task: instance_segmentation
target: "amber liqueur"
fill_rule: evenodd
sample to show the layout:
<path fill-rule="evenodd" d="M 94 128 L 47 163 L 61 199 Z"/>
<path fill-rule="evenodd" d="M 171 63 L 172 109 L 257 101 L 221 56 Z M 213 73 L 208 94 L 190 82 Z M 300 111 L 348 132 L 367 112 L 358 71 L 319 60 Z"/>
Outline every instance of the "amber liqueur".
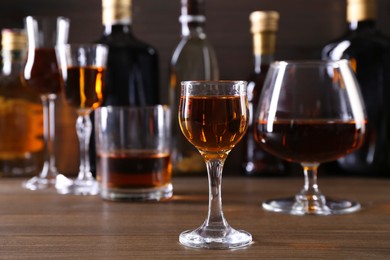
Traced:
<path fill-rule="evenodd" d="M 320 163 L 335 160 L 359 148 L 363 141 L 366 122 L 359 123 L 352 120 L 345 121 L 341 120 L 308 120 L 299 119 L 295 120 L 279 120 L 272 123 L 272 130 L 269 130 L 270 126 L 269 122 L 265 120 L 258 122 L 256 130 L 256 139 L 261 143 L 263 148 L 273 154 L 280 157 L 293 162 Z"/>
<path fill-rule="evenodd" d="M 322 58 L 331 60 L 348 59 L 356 74 L 365 104 L 368 118 L 367 133 L 365 141 L 362 147 L 357 151 L 340 159 L 337 164 L 328 165 L 329 172 L 334 172 L 343 171 L 362 175 L 373 176 L 378 175 L 389 176 L 390 168 L 390 66 L 390 42 L 389 38 L 383 35 L 376 27 L 376 10 L 377 8 L 375 0 L 347 0 L 347 18 L 349 27 L 346 33 L 339 39 L 325 46 L 322 52 Z"/>
<path fill-rule="evenodd" d="M 228 152 L 240 141 L 247 129 L 247 125 L 248 115 L 245 108 L 246 106 L 245 96 L 218 96 L 202 97 L 192 96 L 190 97 L 181 97 L 179 107 L 180 115 L 179 113 L 180 126 L 186 139 L 202 152 L 211 153 Z"/>
<path fill-rule="evenodd" d="M 26 86 L 23 80 L 23 70 L 26 58 L 27 37 L 24 31 L 20 29 L 2 29 L 2 47 L 1 54 L 2 62 L 0 77 L 0 176 L 30 176 L 35 174 L 42 167 L 43 159 L 43 118 L 42 105 L 38 95 L 30 88 Z M 49 78 L 51 73 L 47 73 Z"/>
<path fill-rule="evenodd" d="M 76 108 L 96 108 L 100 104 L 102 97 L 102 92 L 104 88 L 103 82 L 105 69 L 101 67 L 96 67 L 92 66 L 82 67 L 74 66 L 72 67 L 68 67 L 66 76 L 64 92 L 65 92 L 65 97 L 68 104 Z"/>
<path fill-rule="evenodd" d="M 124 150 L 111 153 L 99 153 L 97 156 L 99 176 L 98 177 L 100 182 L 107 184 L 106 186 L 110 188 L 129 188 L 136 189 L 161 187 L 169 183 L 171 178 L 172 166 L 171 157 L 169 153 L 160 153 L 152 151 L 135 151 L 137 150 L 128 151 Z"/>

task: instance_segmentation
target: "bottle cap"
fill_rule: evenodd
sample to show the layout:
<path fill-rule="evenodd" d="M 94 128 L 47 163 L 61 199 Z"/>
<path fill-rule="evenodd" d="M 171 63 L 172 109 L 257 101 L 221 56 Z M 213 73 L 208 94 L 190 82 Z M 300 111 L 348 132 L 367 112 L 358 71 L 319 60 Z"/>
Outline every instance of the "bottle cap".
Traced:
<path fill-rule="evenodd" d="M 254 33 L 258 33 L 266 31 L 271 31 L 276 32 L 278 29 L 279 13 L 275 11 L 255 11 L 250 14 L 251 28 L 251 32 Z"/>
<path fill-rule="evenodd" d="M 277 31 L 278 29 L 279 13 L 275 11 L 255 11 L 250 14 L 251 28 L 251 32 L 254 33 L 258 33 L 266 31 Z"/>
<path fill-rule="evenodd" d="M 5 28 L 7 29 L 2 29 L 1 34 L 2 38 L 1 43 L 3 51 L 4 50 L 23 50 L 27 48 L 27 36 L 24 29 L 13 29 Z"/>
<path fill-rule="evenodd" d="M 349 22 L 354 21 L 375 20 L 376 18 L 376 0 L 347 0 L 347 21 Z"/>
<path fill-rule="evenodd" d="M 102 20 L 104 25 L 111 24 L 127 24 L 131 23 L 131 12 L 132 0 L 102 0 Z"/>
<path fill-rule="evenodd" d="M 255 55 L 267 55 L 275 53 L 276 37 L 276 32 L 278 31 L 279 13 L 275 11 L 255 11 L 250 14 L 251 28 L 251 32 L 253 35 L 253 49 Z"/>

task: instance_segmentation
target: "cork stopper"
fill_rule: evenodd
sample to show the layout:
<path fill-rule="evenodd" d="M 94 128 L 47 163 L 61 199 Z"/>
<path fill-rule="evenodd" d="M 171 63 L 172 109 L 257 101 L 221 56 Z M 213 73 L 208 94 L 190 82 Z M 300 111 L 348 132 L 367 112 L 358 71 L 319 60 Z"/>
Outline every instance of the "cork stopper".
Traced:
<path fill-rule="evenodd" d="M 131 14 L 132 0 L 102 0 L 102 21 L 104 25 L 119 24 L 130 24 L 131 22 Z"/>
<path fill-rule="evenodd" d="M 348 22 L 357 21 L 372 20 L 376 20 L 376 11 L 377 7 L 376 4 L 376 0 L 347 0 L 347 20 Z"/>
<path fill-rule="evenodd" d="M 255 11 L 250 14 L 251 27 L 251 31 L 253 34 L 268 31 L 275 32 L 278 30 L 279 14 L 278 12 L 274 11 Z"/>
<path fill-rule="evenodd" d="M 3 29 L 1 32 L 2 39 L 1 41 L 2 49 L 5 50 L 25 50 L 27 47 L 27 36 L 24 30 L 22 29 Z"/>

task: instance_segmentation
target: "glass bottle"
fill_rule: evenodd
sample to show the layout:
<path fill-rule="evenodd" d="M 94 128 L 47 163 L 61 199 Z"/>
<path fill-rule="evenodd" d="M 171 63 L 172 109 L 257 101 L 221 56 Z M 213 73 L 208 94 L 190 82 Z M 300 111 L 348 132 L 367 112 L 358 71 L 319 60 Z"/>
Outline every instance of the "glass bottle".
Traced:
<path fill-rule="evenodd" d="M 103 94 L 103 106 L 144 106 L 158 104 L 162 101 L 160 100 L 159 79 L 159 57 L 156 49 L 150 45 L 137 39 L 134 35 L 132 29 L 132 15 L 131 11 L 132 5 L 132 0 L 102 0 L 102 19 L 104 27 L 104 31 L 98 42 L 109 46 L 109 51 L 107 65 L 105 87 Z M 96 154 L 94 133 L 91 135 L 90 150 L 91 170 L 95 176 L 96 164 Z M 93 120 L 93 112 L 91 116 Z"/>
<path fill-rule="evenodd" d="M 244 153 L 242 167 L 245 174 L 255 176 L 271 175 L 272 176 L 284 174 L 286 166 L 284 162 L 272 155 L 264 151 L 254 139 L 254 118 L 263 85 L 270 63 L 274 60 L 274 56 L 276 45 L 276 34 L 278 30 L 279 13 L 275 11 L 255 11 L 250 14 L 251 28 L 251 32 L 253 36 L 254 69 L 252 73 L 248 78 L 248 87 L 247 91 L 250 117 L 248 130 L 243 140 Z"/>
<path fill-rule="evenodd" d="M 132 32 L 132 15 L 131 10 L 132 4 L 132 0 L 102 0 L 103 19 L 104 31 L 102 36 L 98 41 L 109 46 L 109 53 L 107 66 L 106 83 L 103 105 L 142 106 L 156 104 L 160 103 L 159 78 L 159 63 L 157 50 L 148 44 L 137 39 Z"/>
<path fill-rule="evenodd" d="M 0 176 L 31 176 L 35 174 L 41 169 L 43 161 L 43 150 L 44 146 L 43 137 L 43 111 L 39 96 L 33 93 L 30 89 L 25 87 L 22 75 L 26 59 L 27 45 L 27 37 L 24 30 L 18 29 L 3 29 L 1 33 L 2 37 L 2 68 L 0 76 Z"/>
<path fill-rule="evenodd" d="M 356 74 L 361 89 L 367 112 L 368 119 L 367 136 L 366 140 L 362 148 L 355 152 L 339 160 L 337 167 L 347 172 L 359 174 L 375 175 L 388 174 L 390 170 L 390 78 L 390 40 L 381 33 L 376 27 L 376 0 L 347 0 L 347 14 L 348 28 L 345 34 L 337 40 L 325 46 L 322 51 L 322 58 L 334 60 L 345 59 L 349 60 Z"/>
<path fill-rule="evenodd" d="M 181 88 L 181 81 L 196 80 L 219 80 L 219 70 L 216 55 L 213 47 L 207 37 L 205 30 L 205 24 L 206 20 L 205 11 L 205 0 L 181 0 L 181 15 L 179 19 L 181 26 L 181 39 L 174 51 L 171 60 L 169 71 L 170 76 L 169 103 L 172 108 L 178 108 Z M 172 129 L 173 135 L 173 174 L 179 175 L 184 174 L 192 174 L 206 171 L 204 160 L 197 150 L 186 140 L 179 127 L 177 113 L 172 113 L 172 119 L 173 125 Z"/>

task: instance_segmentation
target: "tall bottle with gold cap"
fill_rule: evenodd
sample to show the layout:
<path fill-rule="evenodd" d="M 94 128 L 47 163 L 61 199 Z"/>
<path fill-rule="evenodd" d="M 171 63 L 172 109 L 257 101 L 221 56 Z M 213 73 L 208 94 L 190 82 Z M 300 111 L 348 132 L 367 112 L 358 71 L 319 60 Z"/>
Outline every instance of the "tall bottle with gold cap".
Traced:
<path fill-rule="evenodd" d="M 132 0 L 102 0 L 102 20 L 104 28 L 103 35 L 97 42 L 108 45 L 109 51 L 106 74 L 105 90 L 103 94 L 103 106 L 146 106 L 160 103 L 159 74 L 159 57 L 156 49 L 150 45 L 136 38 L 132 30 Z M 91 169 L 95 174 L 95 149 L 94 134 L 92 133 L 90 151 L 91 165 Z"/>
<path fill-rule="evenodd" d="M 27 45 L 27 38 L 24 30 L 18 29 L 3 29 L 1 33 L 2 37 L 2 49 L 1 53 L 2 59 L 2 68 L 0 76 L 0 176 L 26 176 L 35 175 L 42 166 L 44 141 L 43 143 L 43 113 L 40 98 L 29 89 L 23 85 L 23 81 L 22 72 L 25 64 Z"/>
<path fill-rule="evenodd" d="M 103 34 L 99 42 L 109 46 L 109 54 L 107 66 L 107 82 L 104 97 L 104 105 L 144 106 L 160 103 L 159 82 L 159 67 L 157 50 L 152 46 L 137 39 L 132 32 L 132 0 L 102 0 L 102 7 L 103 13 L 102 17 L 104 28 Z"/>
<path fill-rule="evenodd" d="M 348 59 L 356 73 L 366 107 L 368 119 L 367 135 L 365 143 L 361 149 L 341 159 L 335 165 L 348 172 L 373 176 L 374 175 L 386 175 L 390 177 L 390 78 L 390 40 L 381 33 L 376 27 L 376 0 L 347 0 L 347 16 L 348 28 L 346 33 L 339 39 L 326 45 L 322 51 L 322 58 L 331 60 Z"/>
<path fill-rule="evenodd" d="M 245 174 L 255 176 L 257 175 L 262 176 L 270 174 L 274 176 L 277 175 L 284 174 L 286 166 L 284 162 L 262 150 L 259 144 L 254 139 L 254 117 L 257 107 L 259 98 L 268 68 L 270 64 L 274 59 L 276 44 L 276 34 L 278 30 L 279 13 L 275 11 L 255 11 L 250 14 L 251 28 L 251 32 L 253 36 L 253 44 L 254 68 L 252 73 L 247 80 L 248 82 L 248 88 L 247 88 L 250 118 L 249 126 L 245 137 L 243 141 L 244 149 L 244 157 L 242 166 Z"/>

